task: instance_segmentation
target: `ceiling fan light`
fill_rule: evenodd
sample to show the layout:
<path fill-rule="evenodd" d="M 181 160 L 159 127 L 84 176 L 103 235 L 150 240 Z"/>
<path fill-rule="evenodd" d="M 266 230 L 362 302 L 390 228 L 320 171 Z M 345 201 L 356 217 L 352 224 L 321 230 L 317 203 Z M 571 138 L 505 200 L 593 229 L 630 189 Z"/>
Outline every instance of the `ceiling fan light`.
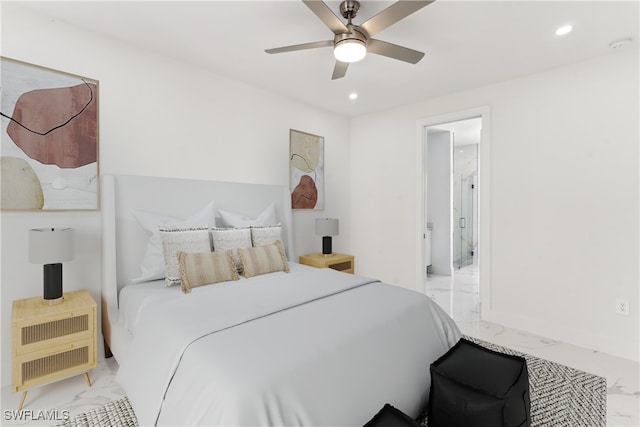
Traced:
<path fill-rule="evenodd" d="M 561 36 L 565 35 L 569 33 L 573 30 L 573 27 L 570 25 L 566 25 L 559 27 L 555 32 L 556 35 Z"/>
<path fill-rule="evenodd" d="M 363 41 L 356 39 L 347 39 L 339 42 L 335 44 L 334 51 L 334 55 L 336 60 L 347 63 L 357 62 L 363 59 L 367 53 L 365 44 Z"/>

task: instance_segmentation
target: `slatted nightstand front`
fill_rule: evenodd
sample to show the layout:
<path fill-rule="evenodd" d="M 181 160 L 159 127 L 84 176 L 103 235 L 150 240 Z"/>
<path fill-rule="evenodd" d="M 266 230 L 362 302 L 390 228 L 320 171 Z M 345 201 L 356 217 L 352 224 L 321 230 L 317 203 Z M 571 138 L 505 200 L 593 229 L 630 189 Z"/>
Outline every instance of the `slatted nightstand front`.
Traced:
<path fill-rule="evenodd" d="M 18 410 L 22 408 L 29 388 L 78 374 L 84 373 L 87 383 L 91 386 L 88 371 L 96 366 L 96 304 L 87 290 L 65 292 L 63 302 L 51 305 L 40 297 L 29 298 L 14 301 L 12 309 L 12 387 L 14 392 L 24 390 Z"/>

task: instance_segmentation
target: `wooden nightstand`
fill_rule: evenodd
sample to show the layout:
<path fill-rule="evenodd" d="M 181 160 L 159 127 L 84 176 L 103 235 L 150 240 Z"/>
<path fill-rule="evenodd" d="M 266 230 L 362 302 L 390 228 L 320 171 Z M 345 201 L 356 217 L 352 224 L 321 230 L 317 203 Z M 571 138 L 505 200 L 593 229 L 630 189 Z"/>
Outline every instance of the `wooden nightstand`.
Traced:
<path fill-rule="evenodd" d="M 330 268 L 347 273 L 354 274 L 355 267 L 354 264 L 354 256 L 345 254 L 333 253 L 329 255 L 325 255 L 320 253 L 304 255 L 299 257 L 299 263 L 319 268 Z"/>
<path fill-rule="evenodd" d="M 97 337 L 96 314 L 96 303 L 87 290 L 65 292 L 63 302 L 51 305 L 41 297 L 35 297 L 13 301 L 12 314 L 12 387 L 14 393 L 24 389 L 18 410 L 21 410 L 29 388 L 78 374 L 83 373 L 89 386 L 92 386 L 87 371 L 96 367 L 96 343 Z"/>

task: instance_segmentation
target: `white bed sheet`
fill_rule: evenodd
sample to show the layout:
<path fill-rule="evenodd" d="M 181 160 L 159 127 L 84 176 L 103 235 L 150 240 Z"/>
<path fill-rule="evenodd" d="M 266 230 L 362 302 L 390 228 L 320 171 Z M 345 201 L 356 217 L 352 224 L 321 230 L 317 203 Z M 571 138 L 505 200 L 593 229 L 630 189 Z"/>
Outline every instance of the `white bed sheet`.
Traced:
<path fill-rule="evenodd" d="M 165 279 L 127 285 L 120 291 L 119 300 L 118 323 L 133 335 L 139 314 L 146 307 L 164 299 L 176 297 L 183 295 L 180 285 L 166 286 L 166 281 Z M 295 263 L 290 263 L 290 269 L 292 273 L 303 270 L 313 268 L 307 266 Z M 226 286 L 236 285 L 243 282 L 229 282 Z M 240 281 L 244 281 L 249 280 L 240 275 Z M 273 273 L 270 277 L 276 276 L 283 273 Z"/>
<path fill-rule="evenodd" d="M 117 377 L 130 399 L 141 425 L 362 425 L 387 402 L 414 416 L 423 408 L 428 397 L 429 365 L 457 341 L 461 335 L 452 320 L 424 295 L 356 276 L 292 264 L 292 274 L 277 273 L 197 288 L 189 295 L 183 295 L 179 288 L 165 288 L 162 281 L 121 291 L 122 318 L 135 333 L 131 350 Z"/>
<path fill-rule="evenodd" d="M 155 296 L 160 296 L 165 295 L 170 292 L 173 293 L 181 292 L 180 286 L 176 286 L 171 288 L 166 288 L 165 279 L 141 283 L 125 286 L 120 292 L 119 300 L 118 323 L 128 331 L 133 334 L 137 317 L 141 308 L 152 302 Z"/>

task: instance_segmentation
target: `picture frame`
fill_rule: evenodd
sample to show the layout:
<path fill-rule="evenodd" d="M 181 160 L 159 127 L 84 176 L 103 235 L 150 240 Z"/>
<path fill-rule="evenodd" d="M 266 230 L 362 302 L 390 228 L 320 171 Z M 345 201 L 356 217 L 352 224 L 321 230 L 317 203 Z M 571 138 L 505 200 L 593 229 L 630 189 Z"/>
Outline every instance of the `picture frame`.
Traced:
<path fill-rule="evenodd" d="M 290 129 L 289 159 L 291 203 L 293 210 L 323 210 L 325 193 L 324 184 L 324 137 L 293 129 Z"/>
<path fill-rule="evenodd" d="M 1 195 L 0 208 L 4 211 L 59 211 L 78 210 L 99 211 L 99 82 L 93 79 L 0 56 L 0 84 L 2 95 L 0 102 L 0 186 Z"/>

